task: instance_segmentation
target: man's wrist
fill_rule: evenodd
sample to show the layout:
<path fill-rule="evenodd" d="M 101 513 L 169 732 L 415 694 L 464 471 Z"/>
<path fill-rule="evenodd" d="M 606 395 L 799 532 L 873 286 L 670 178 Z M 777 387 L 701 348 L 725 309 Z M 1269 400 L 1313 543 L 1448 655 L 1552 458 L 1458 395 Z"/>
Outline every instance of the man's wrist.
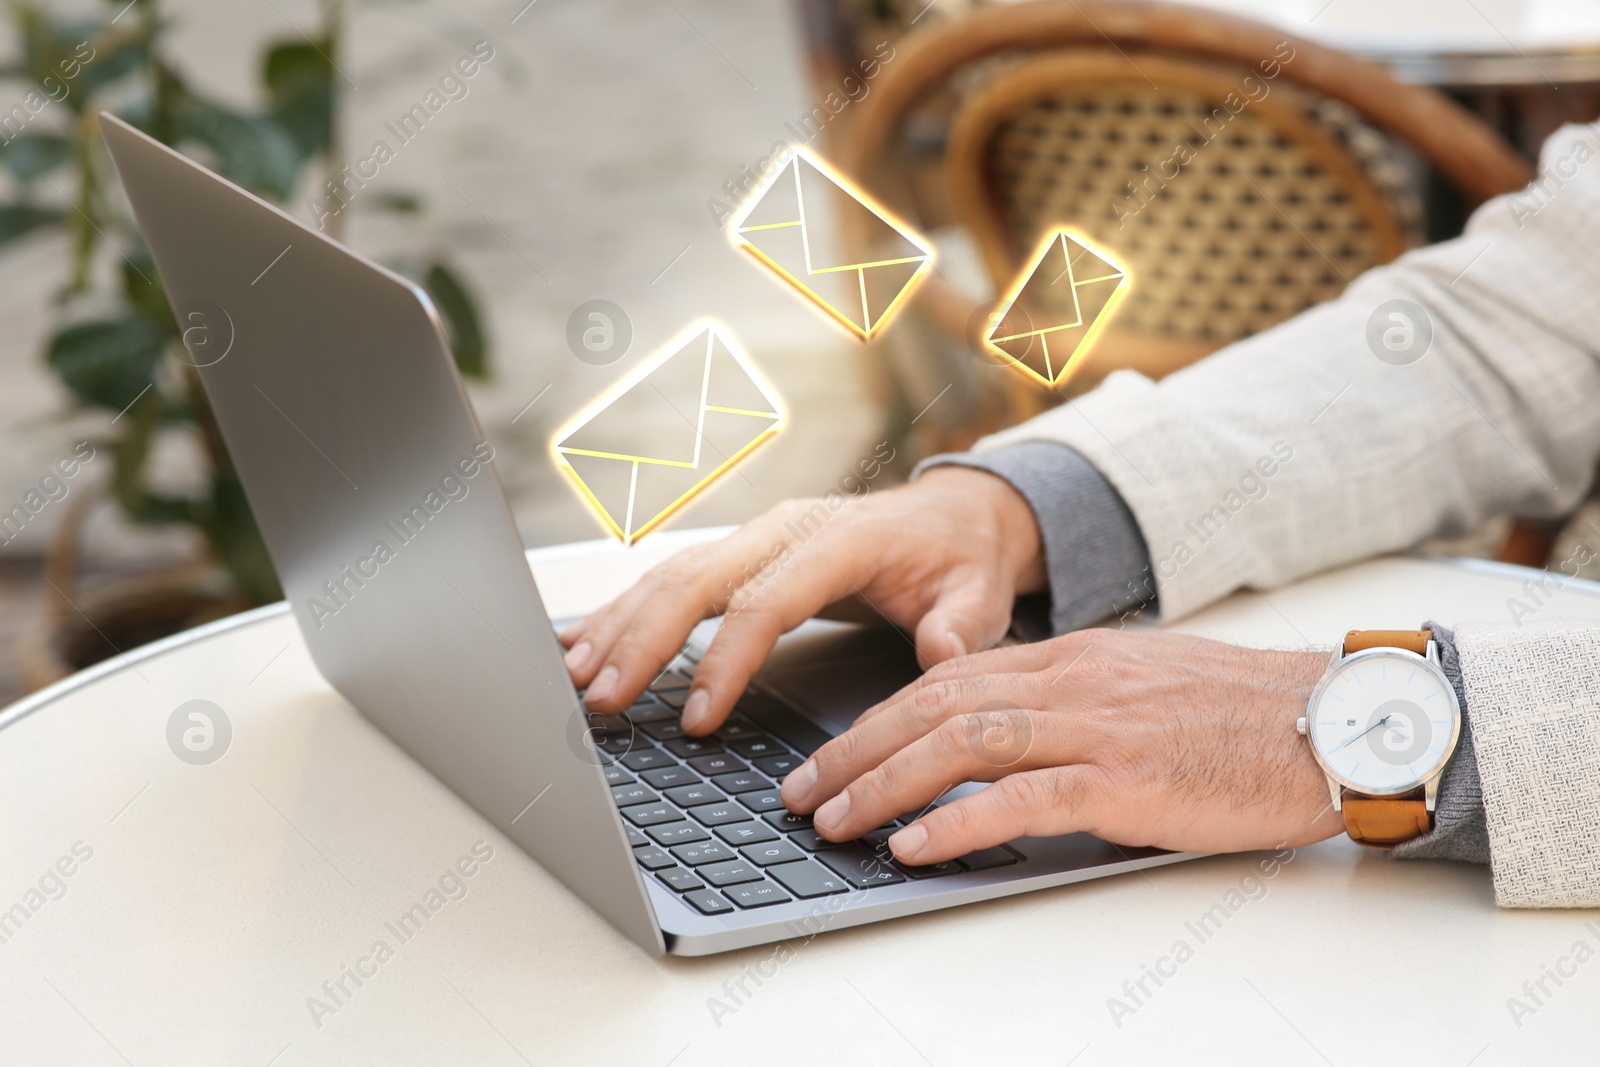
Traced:
<path fill-rule="evenodd" d="M 961 464 L 949 464 L 918 471 L 923 478 L 931 482 L 939 479 L 958 478 L 964 481 L 961 495 L 972 498 L 973 517 L 985 517 L 994 523 L 994 536 L 1006 570 L 1013 580 L 1017 594 L 1037 592 L 1046 588 L 1047 576 L 1042 547 L 1041 535 L 1035 515 L 1026 497 L 1004 477 L 986 468 Z"/>
<path fill-rule="evenodd" d="M 1156 595 L 1143 535 L 1122 497 L 1089 461 L 1069 446 L 1047 441 L 1028 441 L 982 452 L 938 455 L 922 462 L 912 476 L 947 465 L 977 468 L 998 476 L 1025 500 L 1032 514 L 1040 546 L 1039 555 L 1051 598 L 1051 625 L 1057 634 L 1154 603 Z"/>

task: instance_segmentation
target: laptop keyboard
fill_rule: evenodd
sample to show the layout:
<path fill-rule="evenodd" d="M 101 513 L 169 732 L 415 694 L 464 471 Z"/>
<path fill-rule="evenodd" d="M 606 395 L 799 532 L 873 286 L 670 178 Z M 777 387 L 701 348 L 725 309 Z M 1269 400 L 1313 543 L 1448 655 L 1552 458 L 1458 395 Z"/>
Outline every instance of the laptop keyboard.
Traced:
<path fill-rule="evenodd" d="M 687 655 L 662 674 L 632 708 L 620 716 L 590 715 L 591 734 L 607 761 L 605 772 L 639 866 L 701 913 L 715 915 L 953 874 L 1012 865 L 1023 857 L 1007 847 L 988 848 L 945 863 L 914 867 L 892 861 L 885 841 L 912 817 L 892 821 L 852 843 L 827 842 L 813 829 L 811 816 L 789 813 L 780 801 L 779 782 L 805 758 L 736 708 L 720 729 L 701 739 L 683 733 L 678 716 L 688 693 L 694 665 Z"/>

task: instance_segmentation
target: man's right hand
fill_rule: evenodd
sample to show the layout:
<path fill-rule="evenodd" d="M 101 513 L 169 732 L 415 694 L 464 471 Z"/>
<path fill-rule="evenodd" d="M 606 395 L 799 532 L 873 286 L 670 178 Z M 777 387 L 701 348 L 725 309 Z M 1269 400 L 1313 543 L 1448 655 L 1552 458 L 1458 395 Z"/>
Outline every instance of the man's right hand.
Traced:
<path fill-rule="evenodd" d="M 912 632 L 924 667 L 986 648 L 1002 638 L 1009 624 L 1014 596 L 1044 587 L 1046 579 L 1036 522 L 1027 501 L 1003 479 L 980 470 L 949 466 L 932 468 L 914 483 L 856 498 L 813 499 L 784 502 L 721 541 L 685 550 L 652 570 L 627 592 L 561 632 L 568 670 L 592 711 L 615 714 L 627 708 L 681 648 L 696 623 L 719 613 L 726 619 L 697 669 L 682 719 L 686 733 L 705 734 L 722 723 L 781 635 L 836 602 L 855 597 L 896 625 Z"/>

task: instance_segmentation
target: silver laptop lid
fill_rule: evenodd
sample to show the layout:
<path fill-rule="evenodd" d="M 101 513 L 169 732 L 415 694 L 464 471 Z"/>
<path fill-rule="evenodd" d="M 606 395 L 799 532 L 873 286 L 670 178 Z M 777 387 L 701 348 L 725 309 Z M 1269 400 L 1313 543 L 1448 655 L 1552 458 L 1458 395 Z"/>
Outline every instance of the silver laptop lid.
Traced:
<path fill-rule="evenodd" d="M 578 706 L 494 468 L 431 302 L 419 287 L 367 261 L 122 122 L 102 113 L 104 136 L 181 327 L 186 344 L 311 654 L 321 673 L 373 723 L 634 941 L 657 955 L 666 949 L 602 772 L 577 720 Z"/>

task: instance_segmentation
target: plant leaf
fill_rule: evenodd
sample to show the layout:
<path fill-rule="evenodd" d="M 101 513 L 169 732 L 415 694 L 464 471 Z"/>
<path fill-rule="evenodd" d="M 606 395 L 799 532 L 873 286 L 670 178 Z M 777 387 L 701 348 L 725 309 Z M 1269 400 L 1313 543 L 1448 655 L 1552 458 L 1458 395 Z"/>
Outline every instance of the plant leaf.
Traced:
<path fill-rule="evenodd" d="M 312 42 L 293 41 L 280 43 L 269 49 L 264 59 L 262 78 L 268 90 L 270 114 L 295 143 L 302 159 L 327 151 L 330 145 L 335 102 L 334 72 L 326 54 L 332 44 L 325 38 Z"/>
<path fill-rule="evenodd" d="M 429 265 L 421 280 L 443 319 L 455 361 L 463 376 L 479 379 L 487 378 L 487 339 L 476 303 L 467 288 L 453 271 L 441 262 Z"/>
<path fill-rule="evenodd" d="M 275 121 L 247 115 L 188 96 L 176 115 L 177 140 L 191 139 L 202 143 L 214 153 L 216 166 L 224 176 L 257 193 L 279 201 L 287 198 L 294 189 L 301 158 L 294 141 Z"/>
<path fill-rule="evenodd" d="M 283 598 L 282 588 L 245 494 L 236 474 L 230 469 L 217 473 L 213 481 L 213 494 L 201 524 L 213 551 L 231 574 L 244 594 L 255 604 L 269 603 Z"/>
<path fill-rule="evenodd" d="M 46 359 L 80 402 L 121 412 L 153 383 L 156 366 L 164 351 L 167 335 L 161 324 L 142 314 L 132 314 L 119 319 L 83 322 L 65 328 L 52 337 Z"/>
<path fill-rule="evenodd" d="M 159 323 L 171 339 L 179 340 L 179 329 L 152 258 L 141 238 L 125 251 L 118 261 L 122 281 L 123 293 L 129 304 L 153 321 Z"/>
<path fill-rule="evenodd" d="M 69 160 L 73 145 L 69 138 L 58 134 L 29 132 L 0 143 L 0 154 L 9 170 L 19 181 L 28 182 L 60 166 Z"/>
<path fill-rule="evenodd" d="M 65 214 L 58 209 L 37 207 L 29 204 L 0 204 L 0 245 L 4 245 L 25 235 L 35 229 L 60 222 Z"/>
<path fill-rule="evenodd" d="M 389 211 L 398 214 L 417 214 L 421 212 L 423 204 L 418 194 L 401 191 L 385 191 L 372 194 L 363 198 L 360 202 L 361 206 L 377 210 Z"/>

